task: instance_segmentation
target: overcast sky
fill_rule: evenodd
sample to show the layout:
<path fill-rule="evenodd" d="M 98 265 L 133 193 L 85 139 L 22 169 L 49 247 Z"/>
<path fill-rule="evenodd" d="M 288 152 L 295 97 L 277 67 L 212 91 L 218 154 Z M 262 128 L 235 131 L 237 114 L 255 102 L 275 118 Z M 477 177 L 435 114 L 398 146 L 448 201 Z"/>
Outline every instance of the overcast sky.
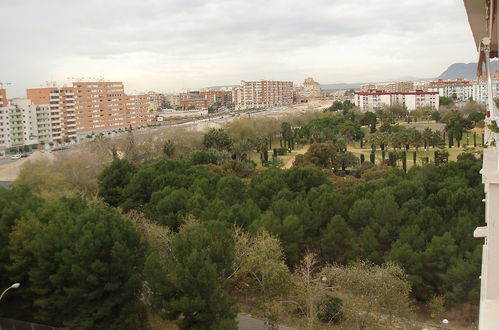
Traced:
<path fill-rule="evenodd" d="M 0 81 L 13 83 L 8 89 L 9 96 L 24 96 L 25 88 L 38 87 L 46 81 L 68 82 L 68 77 L 102 77 L 106 79 L 123 81 L 128 92 L 153 90 L 166 92 L 217 85 L 237 84 L 241 80 L 272 79 L 300 82 L 309 75 L 321 83 L 383 81 L 409 77 L 436 77 L 452 63 L 476 61 L 477 56 L 462 1 L 456 0 L 99 0 L 0 0 L 0 27 L 2 32 L 0 59 Z"/>

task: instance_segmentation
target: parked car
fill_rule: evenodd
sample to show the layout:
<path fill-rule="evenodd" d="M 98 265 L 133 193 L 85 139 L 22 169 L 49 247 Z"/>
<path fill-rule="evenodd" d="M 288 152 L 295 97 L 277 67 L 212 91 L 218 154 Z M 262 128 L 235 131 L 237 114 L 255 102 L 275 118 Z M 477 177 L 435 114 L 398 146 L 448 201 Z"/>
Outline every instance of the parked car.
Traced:
<path fill-rule="evenodd" d="M 20 155 L 21 158 L 25 158 L 29 156 L 28 154 L 24 153 Z"/>
<path fill-rule="evenodd" d="M 17 154 L 13 155 L 10 157 L 12 160 L 16 160 L 21 158 L 21 155 L 20 154 Z"/>

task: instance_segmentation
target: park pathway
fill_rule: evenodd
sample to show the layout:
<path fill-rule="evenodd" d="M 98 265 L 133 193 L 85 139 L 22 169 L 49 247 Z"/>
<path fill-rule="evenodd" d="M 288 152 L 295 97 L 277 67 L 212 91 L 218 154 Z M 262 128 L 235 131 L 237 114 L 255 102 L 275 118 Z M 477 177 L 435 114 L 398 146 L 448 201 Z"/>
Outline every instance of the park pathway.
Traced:
<path fill-rule="evenodd" d="M 296 152 L 287 162 L 284 167 L 284 169 L 288 169 L 292 167 L 294 161 L 296 156 L 301 154 L 305 154 L 308 150 L 310 146 L 311 145 L 305 145 L 303 148 L 297 151 Z"/>

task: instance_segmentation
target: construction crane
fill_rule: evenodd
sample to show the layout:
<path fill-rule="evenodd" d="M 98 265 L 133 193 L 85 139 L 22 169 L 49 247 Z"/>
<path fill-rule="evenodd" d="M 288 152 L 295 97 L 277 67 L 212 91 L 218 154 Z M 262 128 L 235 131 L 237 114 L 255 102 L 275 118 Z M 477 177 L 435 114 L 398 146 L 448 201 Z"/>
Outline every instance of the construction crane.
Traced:
<path fill-rule="evenodd" d="M 12 85 L 12 83 L 6 82 L 0 82 L 0 89 L 4 89 L 4 86 L 11 85 Z"/>

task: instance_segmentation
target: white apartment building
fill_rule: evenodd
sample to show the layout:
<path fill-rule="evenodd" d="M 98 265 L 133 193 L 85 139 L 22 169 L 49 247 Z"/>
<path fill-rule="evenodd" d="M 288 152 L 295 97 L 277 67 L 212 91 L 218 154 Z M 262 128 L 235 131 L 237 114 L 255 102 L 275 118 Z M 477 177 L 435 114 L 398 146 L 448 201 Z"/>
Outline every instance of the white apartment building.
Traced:
<path fill-rule="evenodd" d="M 4 154 L 6 150 L 10 148 L 21 147 L 25 145 L 31 145 L 48 142 L 52 141 L 52 134 L 50 114 L 50 110 L 49 106 L 44 106 L 34 105 L 29 99 L 13 99 L 8 107 L 0 107 L 0 154 Z"/>
<path fill-rule="evenodd" d="M 388 106 L 396 104 L 403 105 L 410 111 L 414 110 L 419 107 L 429 106 L 435 109 L 439 109 L 439 96 L 437 92 L 425 92 L 420 90 L 412 92 L 387 92 L 379 90 L 372 90 L 364 92 L 359 92 L 354 94 L 354 103 L 362 111 L 360 112 L 372 111 L 385 105 Z"/>
<path fill-rule="evenodd" d="M 440 97 L 447 97 L 454 98 L 458 101 L 462 102 L 466 102 L 470 100 L 473 100 L 479 103 L 486 103 L 488 95 L 487 86 L 485 82 L 476 81 L 468 83 L 455 83 L 451 84 L 447 83 L 439 84 L 435 84 L 431 86 L 428 86 L 427 90 L 433 92 L 438 92 Z M 494 98 L 499 96 L 499 85 L 496 80 L 492 81 L 493 96 Z"/>
<path fill-rule="evenodd" d="M 261 80 L 248 82 L 243 80 L 240 86 L 233 89 L 232 92 L 232 99 L 236 109 L 257 108 L 262 108 L 274 106 L 288 105 L 293 103 L 293 83 L 288 81 L 273 81 Z"/>

